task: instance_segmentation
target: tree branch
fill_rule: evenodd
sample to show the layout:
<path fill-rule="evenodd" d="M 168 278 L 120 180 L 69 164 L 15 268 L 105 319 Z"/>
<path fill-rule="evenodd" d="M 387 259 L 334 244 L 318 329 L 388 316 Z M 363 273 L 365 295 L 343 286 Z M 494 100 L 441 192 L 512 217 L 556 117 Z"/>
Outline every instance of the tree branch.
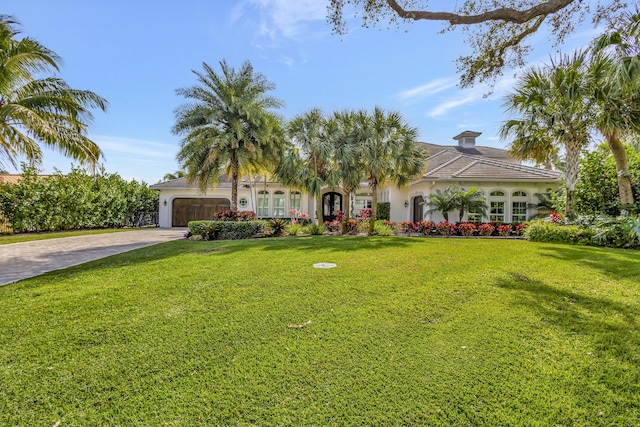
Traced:
<path fill-rule="evenodd" d="M 475 24 L 490 21 L 502 21 L 520 24 L 525 23 L 537 17 L 546 16 L 556 12 L 564 8 L 576 0 L 550 0 L 540 3 L 525 10 L 521 10 L 510 8 L 499 8 L 475 15 L 462 15 L 450 12 L 444 12 L 416 11 L 406 10 L 395 0 L 386 0 L 390 8 L 397 13 L 398 16 L 404 19 L 421 20 L 448 21 L 451 25 L 468 24 Z"/>

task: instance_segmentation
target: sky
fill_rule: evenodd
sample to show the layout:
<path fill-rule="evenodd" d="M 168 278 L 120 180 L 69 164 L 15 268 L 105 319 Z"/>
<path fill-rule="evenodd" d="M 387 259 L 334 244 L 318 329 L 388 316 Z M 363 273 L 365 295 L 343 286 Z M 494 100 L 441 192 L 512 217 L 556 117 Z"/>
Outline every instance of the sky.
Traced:
<path fill-rule="evenodd" d="M 439 33 L 444 24 L 432 22 L 417 22 L 389 28 L 384 24 L 371 28 L 362 28 L 359 20 L 349 20 L 349 34 L 342 36 L 333 34 L 326 20 L 327 0 L 120 0 L 98 1 L 74 0 L 7 0 L 1 13 L 11 15 L 21 23 L 21 35 L 33 38 L 62 57 L 63 63 L 59 75 L 74 88 L 94 91 L 109 102 L 108 112 L 96 111 L 89 135 L 106 153 L 102 163 L 107 172 L 151 184 L 161 181 L 164 175 L 180 168 L 175 158 L 180 146 L 180 137 L 170 132 L 175 120 L 174 110 L 186 101 L 176 94 L 176 89 L 194 86 L 197 82 L 193 69 L 201 72 L 203 61 L 219 72 L 222 59 L 237 70 L 246 60 L 276 86 L 271 93 L 286 105 L 276 112 L 287 120 L 314 108 L 320 108 L 326 113 L 347 109 L 372 109 L 376 106 L 400 112 L 408 124 L 419 129 L 419 141 L 444 145 L 455 144 L 452 137 L 466 130 L 482 132 L 477 145 L 506 148 L 508 142 L 498 139 L 499 128 L 507 118 L 502 98 L 514 86 L 516 70 L 510 70 L 497 80 L 492 94 L 488 98 L 489 87 L 481 84 L 464 90 L 459 87 L 455 61 L 458 56 L 469 53 L 461 31 Z M 533 51 L 528 60 L 533 64 L 547 62 L 554 54 L 545 31 L 532 37 Z M 74 161 L 46 150 L 42 167 L 43 173 L 68 172 Z M 589 43 L 595 31 L 586 24 L 569 37 L 564 51 Z M 444 8 L 450 2 L 440 1 Z"/>

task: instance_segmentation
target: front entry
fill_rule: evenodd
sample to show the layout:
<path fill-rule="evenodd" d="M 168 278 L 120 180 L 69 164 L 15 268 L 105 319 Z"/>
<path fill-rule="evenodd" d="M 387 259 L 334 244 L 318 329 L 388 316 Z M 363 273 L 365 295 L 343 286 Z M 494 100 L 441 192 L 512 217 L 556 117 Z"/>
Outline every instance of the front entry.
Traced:
<path fill-rule="evenodd" d="M 342 211 L 342 194 L 335 192 L 330 192 L 323 195 L 322 201 L 323 211 L 323 222 L 329 222 L 333 221 L 337 217 L 333 214 L 337 211 Z"/>
<path fill-rule="evenodd" d="M 416 223 L 422 221 L 424 218 L 424 199 L 422 196 L 418 196 L 413 198 L 413 222 Z"/>

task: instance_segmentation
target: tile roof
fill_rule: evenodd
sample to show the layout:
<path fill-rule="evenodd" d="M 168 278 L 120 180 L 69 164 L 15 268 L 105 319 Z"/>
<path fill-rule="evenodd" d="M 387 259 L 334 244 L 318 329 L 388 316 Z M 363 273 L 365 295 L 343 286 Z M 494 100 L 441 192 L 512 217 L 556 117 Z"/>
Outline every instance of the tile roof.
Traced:
<path fill-rule="evenodd" d="M 560 179 L 560 173 L 556 171 L 545 170 L 510 162 L 479 156 L 470 155 L 458 152 L 457 147 L 450 147 L 451 149 L 442 150 L 432 155 L 427 158 L 428 170 L 424 175 L 424 179 L 439 180 L 489 181 L 555 181 Z"/>

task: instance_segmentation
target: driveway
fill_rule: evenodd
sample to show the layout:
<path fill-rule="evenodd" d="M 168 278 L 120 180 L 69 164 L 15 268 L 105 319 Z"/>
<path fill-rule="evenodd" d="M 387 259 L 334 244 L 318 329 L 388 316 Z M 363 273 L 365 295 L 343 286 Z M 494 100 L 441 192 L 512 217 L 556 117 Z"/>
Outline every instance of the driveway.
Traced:
<path fill-rule="evenodd" d="M 167 241 L 180 239 L 187 229 L 167 229 L 155 228 L 149 229 L 70 237 L 0 245 L 0 286 L 4 285 L 52 271 L 62 269 L 94 260 Z"/>

